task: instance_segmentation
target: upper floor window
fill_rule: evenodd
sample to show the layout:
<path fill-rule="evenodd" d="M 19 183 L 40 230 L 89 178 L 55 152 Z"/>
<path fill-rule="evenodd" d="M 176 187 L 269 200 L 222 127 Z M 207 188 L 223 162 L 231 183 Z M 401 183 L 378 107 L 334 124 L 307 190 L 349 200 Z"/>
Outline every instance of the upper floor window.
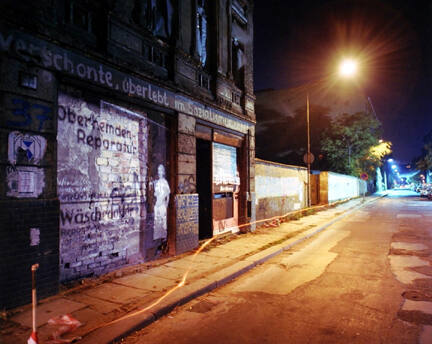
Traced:
<path fill-rule="evenodd" d="M 92 14 L 85 2 L 79 1 L 69 0 L 65 9 L 65 18 L 67 23 L 72 25 L 77 28 L 85 31 L 89 33 L 93 33 L 93 21 Z"/>
<path fill-rule="evenodd" d="M 244 84 L 245 55 L 244 51 L 244 47 L 237 37 L 232 37 L 232 70 L 235 83 L 237 86 L 242 87 Z"/>
<path fill-rule="evenodd" d="M 233 0 L 232 3 L 232 10 L 233 18 L 242 26 L 246 26 L 248 21 L 247 18 L 247 6 L 240 1 L 242 0 Z"/>
<path fill-rule="evenodd" d="M 133 20 L 139 25 L 152 32 L 155 36 L 166 39 L 170 38 L 172 34 L 172 29 L 174 14 L 174 9 L 173 0 L 137 0 L 133 12 Z"/>

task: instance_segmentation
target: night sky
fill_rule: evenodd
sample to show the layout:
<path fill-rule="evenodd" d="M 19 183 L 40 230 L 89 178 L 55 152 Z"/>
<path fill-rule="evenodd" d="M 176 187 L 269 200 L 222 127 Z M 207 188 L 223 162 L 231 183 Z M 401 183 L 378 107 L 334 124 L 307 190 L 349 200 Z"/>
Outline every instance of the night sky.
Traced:
<path fill-rule="evenodd" d="M 361 64 L 361 69 L 355 85 L 363 93 L 371 98 L 379 119 L 383 124 L 384 133 L 383 139 L 393 142 L 393 156 L 401 162 L 408 162 L 420 155 L 424 137 L 432 128 L 432 1 L 423 0 L 373 1 L 369 0 L 359 1 L 340 0 L 332 1 L 305 0 L 299 1 L 255 0 L 254 19 L 254 59 L 255 91 L 270 88 L 277 89 L 298 86 L 325 78 L 333 70 L 336 63 L 342 56 L 352 56 L 358 58 Z"/>

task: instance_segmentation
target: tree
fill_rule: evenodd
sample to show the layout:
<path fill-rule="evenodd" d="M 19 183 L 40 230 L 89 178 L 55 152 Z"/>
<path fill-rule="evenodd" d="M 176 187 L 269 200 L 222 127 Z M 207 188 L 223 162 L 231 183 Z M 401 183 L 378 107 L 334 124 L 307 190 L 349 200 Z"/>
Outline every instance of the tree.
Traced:
<path fill-rule="evenodd" d="M 330 127 L 323 133 L 322 142 L 322 149 L 326 153 L 331 171 L 357 176 L 365 172 L 373 177 L 376 167 L 381 166 L 381 159 L 386 155 L 390 154 L 391 150 L 391 142 L 380 142 L 381 132 L 381 123 L 371 114 L 359 112 L 351 115 L 344 114 L 335 118 L 331 123 Z"/>
<path fill-rule="evenodd" d="M 306 106 L 305 105 L 296 109 L 289 115 L 276 111 L 272 111 L 265 109 L 261 109 L 257 110 L 257 120 L 259 123 L 256 134 L 257 140 L 256 153 L 259 158 L 282 163 L 296 165 L 304 165 L 303 157 L 307 150 Z M 321 147 L 320 140 L 321 134 L 330 124 L 330 119 L 328 115 L 329 109 L 322 106 L 311 104 L 310 110 L 311 151 L 315 156 L 315 160 L 311 167 L 319 169 L 326 167 L 320 158 L 321 154 Z"/>
<path fill-rule="evenodd" d="M 379 144 L 370 147 L 368 153 L 363 156 L 360 160 L 361 171 L 371 174 L 375 172 L 378 167 L 382 165 L 382 159 L 393 151 L 391 150 L 392 142 L 379 140 Z"/>
<path fill-rule="evenodd" d="M 416 159 L 415 163 L 417 167 L 420 171 L 426 172 L 432 170 L 432 129 L 423 139 L 424 147 L 423 145 L 422 154 L 419 158 Z"/>

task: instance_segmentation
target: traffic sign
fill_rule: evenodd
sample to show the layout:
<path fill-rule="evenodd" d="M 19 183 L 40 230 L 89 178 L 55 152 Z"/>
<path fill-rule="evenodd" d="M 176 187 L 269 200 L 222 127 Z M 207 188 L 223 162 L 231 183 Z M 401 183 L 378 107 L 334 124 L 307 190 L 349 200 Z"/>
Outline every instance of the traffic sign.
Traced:
<path fill-rule="evenodd" d="M 314 157 L 313 153 L 309 152 L 311 153 L 305 153 L 303 157 L 303 159 L 306 164 L 310 163 L 311 165 L 314 161 Z M 308 160 L 308 156 L 309 154 L 309 158 Z"/>

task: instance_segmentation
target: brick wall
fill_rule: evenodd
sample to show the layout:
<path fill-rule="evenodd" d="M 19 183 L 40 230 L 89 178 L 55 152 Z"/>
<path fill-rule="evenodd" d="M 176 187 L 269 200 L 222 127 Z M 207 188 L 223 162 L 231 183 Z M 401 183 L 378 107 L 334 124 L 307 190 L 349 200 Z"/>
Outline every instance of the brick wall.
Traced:
<path fill-rule="evenodd" d="M 60 264 L 61 280 L 63 281 L 100 274 L 125 264 L 134 256 L 140 253 L 140 229 L 146 225 L 146 192 L 148 148 L 148 123 L 143 114 L 141 118 L 125 109 L 106 102 L 82 91 L 64 88 L 59 92 L 58 133 L 58 193 L 60 201 L 60 226 L 61 236 L 60 247 L 61 257 Z"/>

